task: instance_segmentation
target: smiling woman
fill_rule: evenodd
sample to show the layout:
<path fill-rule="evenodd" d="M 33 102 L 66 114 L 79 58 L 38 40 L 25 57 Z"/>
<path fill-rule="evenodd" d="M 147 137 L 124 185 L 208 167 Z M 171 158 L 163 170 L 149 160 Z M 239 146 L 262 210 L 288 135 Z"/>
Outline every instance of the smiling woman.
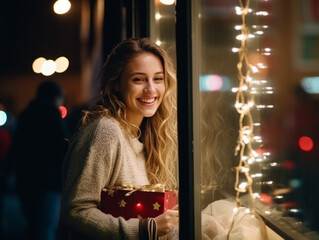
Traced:
<path fill-rule="evenodd" d="M 129 123 L 136 126 L 140 126 L 144 117 L 152 117 L 156 112 L 162 101 L 165 92 L 165 88 L 163 66 L 160 60 L 156 55 L 148 53 L 142 53 L 134 58 L 127 64 L 126 68 L 123 72 L 119 84 L 118 89 L 123 101 L 126 106 L 126 116 Z"/>
<path fill-rule="evenodd" d="M 175 79 L 174 68 L 166 54 L 161 48 L 147 39 L 129 39 L 120 43 L 111 51 L 102 70 L 101 79 L 100 97 L 92 107 L 90 111 L 85 112 L 82 122 L 82 126 L 72 139 L 63 169 L 64 175 L 64 182 L 61 211 L 60 229 L 59 234 L 62 239 L 81 239 L 85 237 L 91 239 L 157 239 L 157 236 L 167 236 L 178 227 L 179 219 L 178 207 L 170 209 L 154 218 L 134 218 L 126 220 L 122 217 L 115 217 L 100 211 L 101 193 L 104 188 L 119 187 L 126 185 L 139 186 L 160 184 L 169 189 L 177 188 L 176 179 L 176 122 Z"/>

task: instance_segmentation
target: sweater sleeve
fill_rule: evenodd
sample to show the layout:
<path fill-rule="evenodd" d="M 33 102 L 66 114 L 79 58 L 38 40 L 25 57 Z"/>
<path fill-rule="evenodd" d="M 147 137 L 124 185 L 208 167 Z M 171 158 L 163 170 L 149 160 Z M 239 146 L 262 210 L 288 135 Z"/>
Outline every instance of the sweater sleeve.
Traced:
<path fill-rule="evenodd" d="M 100 121 L 96 124 L 92 124 L 85 129 L 72 143 L 69 150 L 66 161 L 67 168 L 65 180 L 65 184 L 62 198 L 61 217 L 63 224 L 74 234 L 80 236 L 84 236 L 90 239 L 138 239 L 139 219 L 131 219 L 127 221 L 120 217 L 116 218 L 108 214 L 101 212 L 99 208 L 101 191 L 104 187 L 112 184 L 111 179 L 117 178 L 114 169 L 120 169 L 114 165 L 121 164 L 118 160 L 121 156 L 121 148 L 119 138 L 121 131 L 117 124 L 109 120 L 106 122 Z"/>

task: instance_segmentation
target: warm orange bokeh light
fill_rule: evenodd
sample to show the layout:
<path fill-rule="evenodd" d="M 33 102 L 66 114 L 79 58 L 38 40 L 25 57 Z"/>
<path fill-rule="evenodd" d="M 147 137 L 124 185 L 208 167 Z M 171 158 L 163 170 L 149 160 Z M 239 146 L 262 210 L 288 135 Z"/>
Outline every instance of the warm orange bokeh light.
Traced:
<path fill-rule="evenodd" d="M 41 73 L 41 69 L 43 64 L 46 60 L 45 58 L 41 57 L 40 57 L 35 60 L 34 61 L 32 65 L 32 68 L 35 73 Z"/>
<path fill-rule="evenodd" d="M 65 57 L 61 56 L 63 57 L 60 57 L 55 60 L 56 66 L 56 71 L 57 73 L 61 73 L 65 71 L 66 71 L 69 66 L 69 60 Z"/>

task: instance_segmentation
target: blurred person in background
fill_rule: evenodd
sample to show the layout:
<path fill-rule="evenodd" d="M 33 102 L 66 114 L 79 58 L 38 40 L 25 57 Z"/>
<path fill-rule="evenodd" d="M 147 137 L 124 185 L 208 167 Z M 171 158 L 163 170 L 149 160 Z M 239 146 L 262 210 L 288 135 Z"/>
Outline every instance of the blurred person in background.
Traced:
<path fill-rule="evenodd" d="M 18 195 L 21 202 L 23 212 L 27 221 L 27 228 L 26 233 L 27 239 L 38 240 L 51 240 L 55 239 L 55 235 L 60 204 L 61 180 L 61 165 L 68 146 L 67 139 L 69 136 L 67 125 L 63 122 L 58 107 L 63 103 L 64 95 L 61 86 L 57 83 L 49 80 L 40 84 L 37 90 L 36 97 L 20 115 L 18 119 L 16 132 L 13 139 L 13 144 L 10 153 L 10 158 L 14 163 L 16 175 L 16 186 Z"/>

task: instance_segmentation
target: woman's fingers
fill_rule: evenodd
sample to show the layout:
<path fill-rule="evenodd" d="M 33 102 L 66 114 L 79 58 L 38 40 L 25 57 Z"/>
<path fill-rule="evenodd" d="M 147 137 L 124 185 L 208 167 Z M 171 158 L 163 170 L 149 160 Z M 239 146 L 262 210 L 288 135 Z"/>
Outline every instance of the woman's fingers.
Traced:
<path fill-rule="evenodd" d="M 174 227 L 178 226 L 179 222 L 179 212 L 178 210 L 170 209 L 168 210 L 162 214 L 156 217 L 155 219 L 157 227 L 158 236 L 161 236 L 166 234 L 171 231 Z"/>
<path fill-rule="evenodd" d="M 179 205 L 178 204 L 176 205 L 171 209 L 174 210 L 179 210 Z"/>

